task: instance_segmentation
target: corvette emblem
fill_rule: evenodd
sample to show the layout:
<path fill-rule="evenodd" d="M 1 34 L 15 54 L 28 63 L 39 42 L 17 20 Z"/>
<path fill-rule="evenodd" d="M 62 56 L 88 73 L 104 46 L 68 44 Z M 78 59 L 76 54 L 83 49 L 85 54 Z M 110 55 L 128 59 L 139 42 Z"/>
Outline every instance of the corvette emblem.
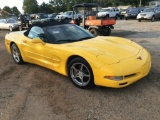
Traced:
<path fill-rule="evenodd" d="M 138 57 L 137 58 L 137 59 L 142 60 L 142 57 L 140 56 Z"/>

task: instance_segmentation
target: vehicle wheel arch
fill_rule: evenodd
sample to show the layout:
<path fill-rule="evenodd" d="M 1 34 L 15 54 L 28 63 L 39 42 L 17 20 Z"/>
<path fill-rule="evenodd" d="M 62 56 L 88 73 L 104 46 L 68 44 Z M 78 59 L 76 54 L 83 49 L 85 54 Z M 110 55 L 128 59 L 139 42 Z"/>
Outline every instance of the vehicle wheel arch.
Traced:
<path fill-rule="evenodd" d="M 67 68 L 69 64 L 73 59 L 77 58 L 81 58 L 87 61 L 86 59 L 81 56 L 77 55 L 73 55 L 69 57 L 66 63 L 66 70 L 67 72 Z"/>
<path fill-rule="evenodd" d="M 12 41 L 10 44 L 10 51 L 11 49 L 12 44 L 16 44 L 17 45 L 16 43 Z"/>
<path fill-rule="evenodd" d="M 88 29 L 89 31 L 94 28 L 95 29 L 99 29 L 99 27 L 97 26 L 89 26 Z"/>

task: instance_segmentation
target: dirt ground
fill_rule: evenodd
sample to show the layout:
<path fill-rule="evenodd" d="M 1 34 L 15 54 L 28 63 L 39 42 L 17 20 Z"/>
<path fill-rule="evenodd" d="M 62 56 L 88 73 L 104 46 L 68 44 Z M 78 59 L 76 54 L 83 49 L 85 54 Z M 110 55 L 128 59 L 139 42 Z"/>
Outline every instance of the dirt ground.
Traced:
<path fill-rule="evenodd" d="M 39 66 L 27 63 L 23 65 L 19 65 L 15 64 L 11 56 L 7 53 L 4 42 L 4 36 L 9 31 L 5 30 L 0 30 L 0 120 L 159 120 L 160 118 L 160 22 L 138 22 L 135 20 L 118 20 L 112 33 L 112 36 L 118 36 L 130 39 L 138 43 L 144 47 L 148 49 L 151 54 L 152 58 L 152 68 L 148 76 L 133 84 L 125 88 L 119 89 L 107 88 L 98 86 L 88 90 L 83 90 L 76 87 L 72 84 L 68 78 L 55 72 Z"/>

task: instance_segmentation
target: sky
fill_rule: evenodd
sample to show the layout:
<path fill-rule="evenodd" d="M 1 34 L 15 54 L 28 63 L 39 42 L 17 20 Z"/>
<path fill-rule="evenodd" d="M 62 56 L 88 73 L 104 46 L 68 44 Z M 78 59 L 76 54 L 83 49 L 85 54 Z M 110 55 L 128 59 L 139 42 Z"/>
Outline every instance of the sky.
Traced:
<path fill-rule="evenodd" d="M 21 13 L 23 12 L 22 8 L 23 4 L 23 0 L 0 0 L 0 6 L 1 10 L 4 6 L 9 6 L 11 8 L 15 6 L 16 6 Z M 37 0 L 38 4 L 40 5 L 42 2 L 49 3 L 49 0 Z"/>

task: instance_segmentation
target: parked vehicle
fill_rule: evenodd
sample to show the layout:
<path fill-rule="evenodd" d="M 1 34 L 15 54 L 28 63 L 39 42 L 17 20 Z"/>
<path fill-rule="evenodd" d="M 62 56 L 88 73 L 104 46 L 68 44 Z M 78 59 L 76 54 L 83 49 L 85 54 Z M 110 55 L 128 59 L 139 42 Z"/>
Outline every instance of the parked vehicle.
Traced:
<path fill-rule="evenodd" d="M 19 30 L 22 31 L 24 29 L 30 28 L 28 27 L 31 26 L 32 23 L 31 22 L 30 15 L 26 14 L 21 14 L 18 19 Z"/>
<path fill-rule="evenodd" d="M 100 18 L 96 16 L 98 12 L 98 5 L 95 3 L 81 3 L 83 4 L 78 4 L 73 6 L 73 11 L 77 11 L 79 10 L 83 11 L 84 14 L 83 15 L 82 20 L 79 16 L 78 18 L 73 15 L 73 19 L 72 23 L 74 23 L 84 28 L 85 29 L 86 29 L 92 33 L 92 34 L 96 36 L 101 35 L 109 36 L 111 33 L 111 29 L 115 28 L 112 26 L 117 23 L 116 22 L 115 18 L 100 19 Z"/>
<path fill-rule="evenodd" d="M 132 19 L 136 19 L 138 14 L 140 13 L 140 9 L 138 8 L 132 8 L 128 9 L 125 15 L 125 20 Z"/>
<path fill-rule="evenodd" d="M 137 19 L 140 23 L 141 21 L 142 20 L 149 20 L 153 22 L 154 21 L 156 20 L 154 19 L 160 19 L 160 8 L 147 8 L 142 11 L 144 12 L 139 13 L 137 17 Z"/>
<path fill-rule="evenodd" d="M 99 11 L 97 15 L 99 15 L 97 16 L 102 18 L 103 17 L 107 18 L 110 17 L 116 17 L 116 15 L 118 15 L 113 8 L 102 8 L 100 12 Z"/>
<path fill-rule="evenodd" d="M 18 21 L 14 20 L 16 19 L 10 18 L 8 19 L 0 19 L 0 29 L 9 29 L 11 31 L 19 29 L 18 28 Z"/>
<path fill-rule="evenodd" d="M 55 20 L 57 15 L 61 15 L 58 13 L 51 13 L 53 14 L 48 14 L 48 16 L 50 19 L 54 19 Z"/>
<path fill-rule="evenodd" d="M 63 21 L 67 22 L 72 19 L 73 13 L 73 11 L 67 11 L 61 14 L 56 16 L 56 19 L 59 21 Z M 75 12 L 75 14 L 76 14 L 76 13 Z M 76 17 L 77 17 L 77 16 L 76 15 Z"/>
<path fill-rule="evenodd" d="M 121 9 L 120 12 L 120 19 L 124 19 L 126 12 L 127 14 L 127 9 Z"/>
<path fill-rule="evenodd" d="M 82 28 L 76 25 L 67 23 L 59 22 L 55 23 L 47 23 L 36 24 L 26 31 L 24 32 L 13 32 L 5 36 L 5 43 L 7 51 L 11 54 L 13 59 L 17 64 L 21 64 L 25 62 L 36 64 L 55 71 L 63 75 L 68 76 L 73 84 L 78 87 L 83 89 L 92 87 L 95 85 L 109 87 L 117 88 L 121 88 L 129 85 L 135 82 L 148 75 L 151 67 L 151 58 L 150 54 L 147 50 L 136 43 L 132 41 L 125 38 L 115 37 L 107 37 L 101 36 L 95 37 L 90 33 Z M 28 67 L 26 64 L 24 67 Z"/>

